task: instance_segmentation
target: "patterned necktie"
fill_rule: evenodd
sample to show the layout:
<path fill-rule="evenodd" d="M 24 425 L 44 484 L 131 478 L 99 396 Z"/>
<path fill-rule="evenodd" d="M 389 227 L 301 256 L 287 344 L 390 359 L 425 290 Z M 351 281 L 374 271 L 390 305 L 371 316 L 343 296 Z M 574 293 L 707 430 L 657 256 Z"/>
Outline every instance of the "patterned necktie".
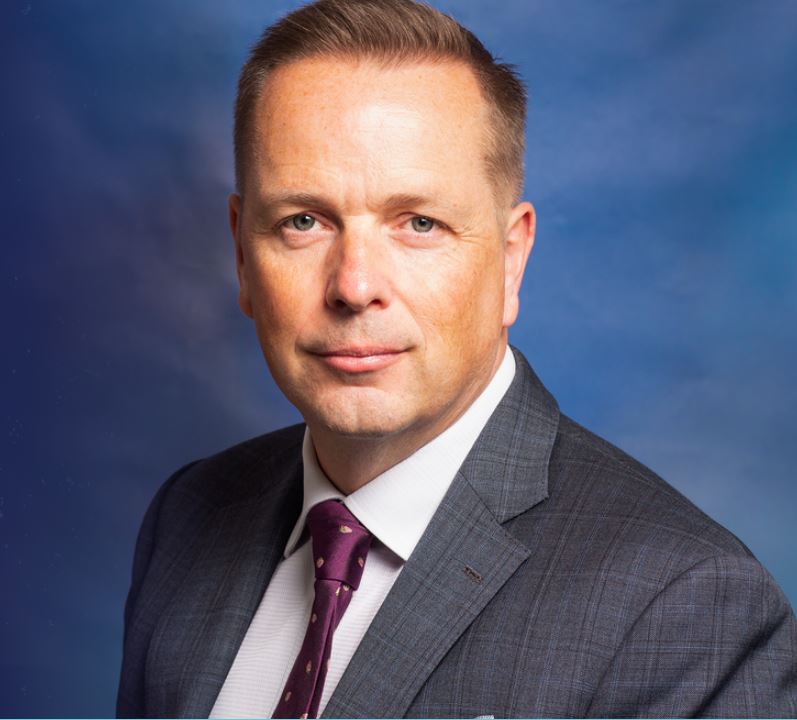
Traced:
<path fill-rule="evenodd" d="M 303 643 L 272 718 L 315 718 L 318 713 L 332 645 L 332 636 L 351 599 L 353 590 L 358 589 L 372 537 L 343 504 L 336 500 L 328 500 L 314 506 L 307 515 L 307 524 L 311 535 L 315 573 L 315 597 L 308 626 Z"/>

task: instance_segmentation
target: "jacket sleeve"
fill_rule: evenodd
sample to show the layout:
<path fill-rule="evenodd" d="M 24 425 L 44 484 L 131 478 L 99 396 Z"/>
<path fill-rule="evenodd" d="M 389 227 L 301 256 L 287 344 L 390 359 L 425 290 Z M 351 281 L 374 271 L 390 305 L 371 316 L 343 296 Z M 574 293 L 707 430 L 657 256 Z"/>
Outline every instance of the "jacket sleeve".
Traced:
<path fill-rule="evenodd" d="M 599 683 L 587 715 L 595 717 L 797 717 L 797 622 L 786 598 L 769 573 L 752 557 L 721 556 L 705 559 L 677 576 L 651 601 L 629 629 Z"/>
<path fill-rule="evenodd" d="M 157 542 L 160 515 L 164 499 L 177 479 L 195 463 L 192 462 L 180 469 L 167 479 L 159 489 L 150 503 L 138 534 L 134 554 L 131 584 L 126 601 L 124 611 L 123 657 L 116 706 L 117 717 L 143 717 L 145 713 L 143 693 L 143 666 L 145 658 L 142 653 L 137 650 L 138 644 L 130 641 L 131 628 L 133 615 L 140 590 L 147 573 Z"/>

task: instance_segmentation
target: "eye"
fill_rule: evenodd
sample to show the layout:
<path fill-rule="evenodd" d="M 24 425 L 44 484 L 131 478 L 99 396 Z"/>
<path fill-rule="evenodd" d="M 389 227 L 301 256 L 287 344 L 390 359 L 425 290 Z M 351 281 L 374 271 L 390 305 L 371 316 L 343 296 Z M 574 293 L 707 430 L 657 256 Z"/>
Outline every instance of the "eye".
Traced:
<path fill-rule="evenodd" d="M 411 219 L 411 224 L 414 231 L 420 233 L 427 233 L 431 231 L 435 225 L 435 221 L 427 217 L 421 216 L 416 216 Z"/>
<path fill-rule="evenodd" d="M 295 229 L 301 231 L 306 231 L 310 230 L 315 226 L 316 222 L 314 217 L 305 213 L 300 213 L 290 218 L 290 222 Z"/>

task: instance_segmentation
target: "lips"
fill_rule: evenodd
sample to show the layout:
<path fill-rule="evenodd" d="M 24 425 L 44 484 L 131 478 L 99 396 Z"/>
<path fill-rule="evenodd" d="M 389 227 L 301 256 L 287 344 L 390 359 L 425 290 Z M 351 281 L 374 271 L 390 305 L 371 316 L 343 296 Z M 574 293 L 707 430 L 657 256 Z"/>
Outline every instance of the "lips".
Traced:
<path fill-rule="evenodd" d="M 337 370 L 349 373 L 356 373 L 373 372 L 388 367 L 400 359 L 404 351 L 400 349 L 378 346 L 361 347 L 351 347 L 337 348 L 333 350 L 326 350 L 315 353 L 326 365 Z"/>
<path fill-rule="evenodd" d="M 401 349 L 392 348 L 380 346 L 362 346 L 358 347 L 345 347 L 338 349 L 323 351 L 316 353 L 323 356 L 340 356 L 363 357 L 381 355 L 395 354 L 401 352 Z"/>

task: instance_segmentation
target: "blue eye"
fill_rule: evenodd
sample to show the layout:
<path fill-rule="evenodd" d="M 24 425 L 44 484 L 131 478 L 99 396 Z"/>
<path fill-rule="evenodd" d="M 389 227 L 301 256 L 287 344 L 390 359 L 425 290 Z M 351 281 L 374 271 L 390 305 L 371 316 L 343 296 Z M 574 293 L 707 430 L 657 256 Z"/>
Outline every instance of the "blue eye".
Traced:
<path fill-rule="evenodd" d="M 419 233 L 427 233 L 431 231 L 435 224 L 435 222 L 429 218 L 422 216 L 416 216 L 412 218 L 411 223 L 413 230 Z"/>
<path fill-rule="evenodd" d="M 297 214 L 291 218 L 291 223 L 296 230 L 303 231 L 307 231 L 313 228 L 316 222 L 315 218 L 307 214 Z"/>

